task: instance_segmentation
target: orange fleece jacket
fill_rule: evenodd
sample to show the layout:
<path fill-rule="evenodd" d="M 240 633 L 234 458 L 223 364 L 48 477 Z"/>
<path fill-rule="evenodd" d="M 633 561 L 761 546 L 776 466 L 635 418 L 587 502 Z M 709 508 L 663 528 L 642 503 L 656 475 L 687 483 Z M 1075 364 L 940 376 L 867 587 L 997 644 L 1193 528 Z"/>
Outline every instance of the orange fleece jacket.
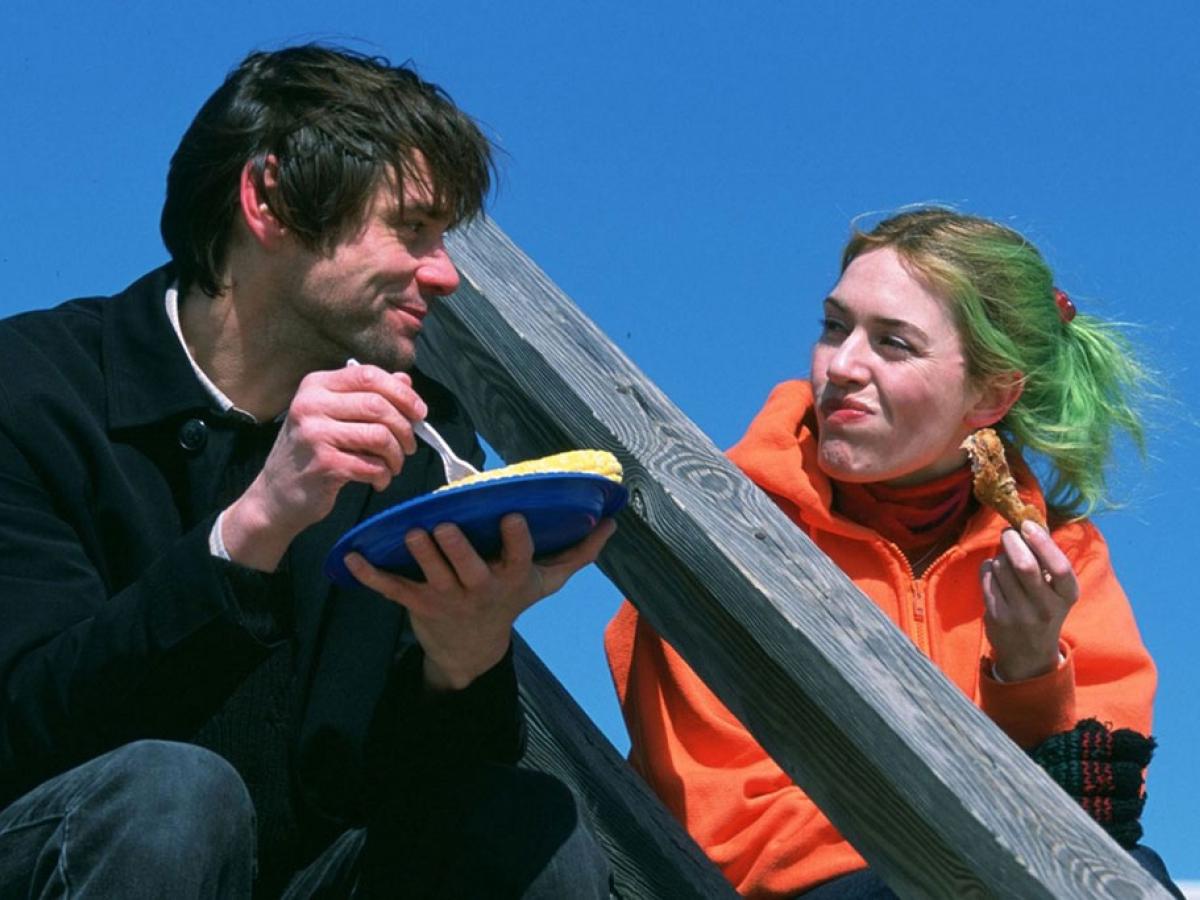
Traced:
<path fill-rule="evenodd" d="M 1105 541 L 1088 521 L 1054 527 L 1052 535 L 1075 565 L 1081 597 L 1066 618 L 1060 641 L 1064 660 L 1056 671 L 1023 682 L 1001 683 L 992 680 L 978 571 L 983 560 L 996 554 L 1005 521 L 984 507 L 969 520 L 961 538 L 916 580 L 901 550 L 874 532 L 830 512 L 831 484 L 816 466 L 816 442 L 811 389 L 806 381 L 778 384 L 744 437 L 728 454 L 969 698 L 984 710 L 1016 743 L 1026 748 L 1089 717 L 1148 735 L 1157 673 L 1141 641 L 1131 608 L 1112 570 Z M 630 761 L 742 895 L 755 898 L 786 898 L 867 864 L 684 662 L 626 602 L 606 629 L 605 646 L 631 740 Z M 1046 509 L 1034 477 L 1018 458 L 1012 466 L 1025 500 Z"/>

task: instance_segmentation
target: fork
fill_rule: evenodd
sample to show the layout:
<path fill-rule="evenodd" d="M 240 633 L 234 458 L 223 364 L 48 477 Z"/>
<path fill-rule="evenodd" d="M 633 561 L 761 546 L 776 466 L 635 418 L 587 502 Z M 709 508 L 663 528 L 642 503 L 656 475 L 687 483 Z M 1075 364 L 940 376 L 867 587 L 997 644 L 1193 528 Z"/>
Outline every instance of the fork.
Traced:
<path fill-rule="evenodd" d="M 450 483 L 479 473 L 479 470 L 458 456 L 439 432 L 425 420 L 411 422 L 415 435 L 421 438 L 438 454 L 441 459 L 447 482 Z M 352 357 L 346 360 L 346 366 L 354 366 L 359 365 L 358 361 Z"/>
<path fill-rule="evenodd" d="M 473 475 L 479 474 L 479 470 L 458 456 L 436 429 L 425 421 L 421 420 L 412 423 L 414 433 L 426 441 L 440 456 L 448 484 Z"/>

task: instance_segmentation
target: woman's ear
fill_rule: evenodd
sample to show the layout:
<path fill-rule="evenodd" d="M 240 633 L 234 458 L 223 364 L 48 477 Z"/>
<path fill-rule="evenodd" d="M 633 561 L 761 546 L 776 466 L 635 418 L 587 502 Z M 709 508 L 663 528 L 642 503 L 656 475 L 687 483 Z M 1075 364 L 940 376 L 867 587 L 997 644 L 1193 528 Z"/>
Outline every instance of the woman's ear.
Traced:
<path fill-rule="evenodd" d="M 991 426 L 1003 418 L 1019 398 L 1023 390 L 1024 382 L 1023 373 L 1015 371 L 992 376 L 980 389 L 975 403 L 968 411 L 965 421 L 970 428 L 975 429 Z"/>
<path fill-rule="evenodd" d="M 248 161 L 242 169 L 239 186 L 239 202 L 243 220 L 249 232 L 263 248 L 272 246 L 286 230 L 273 213 L 267 198 L 278 187 L 277 159 L 269 154 L 263 164 L 261 177 L 257 174 L 255 160 Z"/>

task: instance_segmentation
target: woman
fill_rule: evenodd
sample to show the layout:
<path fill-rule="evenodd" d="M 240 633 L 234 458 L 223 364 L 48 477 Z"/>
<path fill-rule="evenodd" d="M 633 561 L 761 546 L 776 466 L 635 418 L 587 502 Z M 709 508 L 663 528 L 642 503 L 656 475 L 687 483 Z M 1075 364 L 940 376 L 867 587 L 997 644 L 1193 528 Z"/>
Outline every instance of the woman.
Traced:
<path fill-rule="evenodd" d="M 1137 843 L 1156 674 L 1098 531 L 1084 516 L 1104 504 L 1104 472 L 1114 430 L 1126 430 L 1140 445 L 1143 431 L 1133 403 L 1148 378 L 1111 327 L 1088 315 L 1078 315 L 1037 251 L 1022 236 L 998 224 L 938 207 L 904 212 L 852 237 L 843 254 L 841 277 L 825 302 L 821 334 L 813 349 L 811 380 L 779 384 L 730 456 L 985 713 L 1034 757 L 1161 880 L 1168 880 L 1159 858 Z M 631 760 L 742 895 L 750 898 L 893 896 L 812 802 L 777 766 L 680 658 L 626 602 L 608 627 L 605 644 L 632 741 Z M 963 439 L 987 425 L 1004 435 L 1022 499 L 1043 511 L 1050 530 L 1025 522 L 1019 533 L 975 499 Z M 1083 758 L 1108 778 L 1105 788 L 1076 777 Z M 1022 457 L 1036 452 L 1050 474 L 1044 490 Z"/>

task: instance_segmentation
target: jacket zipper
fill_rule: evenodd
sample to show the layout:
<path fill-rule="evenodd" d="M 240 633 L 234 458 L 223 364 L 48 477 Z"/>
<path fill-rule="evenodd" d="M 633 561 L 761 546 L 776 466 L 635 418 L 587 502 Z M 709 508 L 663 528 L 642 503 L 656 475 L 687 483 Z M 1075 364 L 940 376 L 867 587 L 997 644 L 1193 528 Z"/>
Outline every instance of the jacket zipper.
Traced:
<path fill-rule="evenodd" d="M 916 645 L 926 657 L 932 659 L 929 641 L 928 626 L 926 619 L 925 593 L 922 579 L 914 579 L 911 583 L 911 595 L 912 615 L 914 622 L 914 637 Z"/>
<path fill-rule="evenodd" d="M 896 552 L 903 562 L 909 577 L 909 596 L 912 627 L 912 639 L 920 651 L 929 659 L 933 660 L 930 642 L 925 587 L 929 575 L 939 564 L 952 548 L 948 547 L 931 560 L 921 576 L 917 576 L 907 558 L 899 548 L 893 545 Z"/>

